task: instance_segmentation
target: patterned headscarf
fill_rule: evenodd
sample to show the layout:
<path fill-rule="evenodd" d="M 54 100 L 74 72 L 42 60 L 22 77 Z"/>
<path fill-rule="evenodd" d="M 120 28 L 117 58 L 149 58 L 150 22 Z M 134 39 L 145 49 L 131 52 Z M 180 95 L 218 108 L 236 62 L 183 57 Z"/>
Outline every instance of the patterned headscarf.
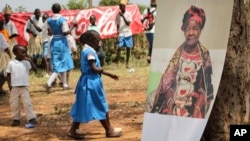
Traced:
<path fill-rule="evenodd" d="M 200 27 L 202 30 L 205 24 L 206 18 L 206 16 L 204 10 L 198 7 L 192 5 L 186 12 L 184 15 L 182 22 L 183 23 L 182 26 L 182 31 L 184 27 L 187 23 L 188 23 L 193 20 L 197 22 L 200 26 Z"/>

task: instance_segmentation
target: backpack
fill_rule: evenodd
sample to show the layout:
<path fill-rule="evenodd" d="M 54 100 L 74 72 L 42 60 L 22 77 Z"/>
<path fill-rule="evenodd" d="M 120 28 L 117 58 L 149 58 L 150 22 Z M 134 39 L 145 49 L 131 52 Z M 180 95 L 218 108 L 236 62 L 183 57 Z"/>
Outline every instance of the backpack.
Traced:
<path fill-rule="evenodd" d="M 147 9 L 147 14 L 142 21 L 142 24 L 145 31 L 148 31 L 152 29 L 155 23 L 154 22 L 154 15 L 153 15 L 156 10 L 154 10 L 151 12 L 150 13 L 150 8 Z"/>

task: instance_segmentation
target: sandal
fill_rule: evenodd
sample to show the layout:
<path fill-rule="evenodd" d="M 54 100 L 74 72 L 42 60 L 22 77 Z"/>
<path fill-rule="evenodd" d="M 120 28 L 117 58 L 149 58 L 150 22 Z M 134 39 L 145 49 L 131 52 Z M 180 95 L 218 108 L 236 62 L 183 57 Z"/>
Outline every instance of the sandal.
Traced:
<path fill-rule="evenodd" d="M 122 135 L 121 129 L 119 130 L 115 130 L 115 128 L 111 134 L 107 133 L 106 132 L 106 137 L 109 138 L 115 138 L 123 136 Z"/>
<path fill-rule="evenodd" d="M 77 139 L 84 139 L 84 136 L 83 136 L 76 134 L 72 134 L 70 131 L 67 135 L 72 138 Z"/>

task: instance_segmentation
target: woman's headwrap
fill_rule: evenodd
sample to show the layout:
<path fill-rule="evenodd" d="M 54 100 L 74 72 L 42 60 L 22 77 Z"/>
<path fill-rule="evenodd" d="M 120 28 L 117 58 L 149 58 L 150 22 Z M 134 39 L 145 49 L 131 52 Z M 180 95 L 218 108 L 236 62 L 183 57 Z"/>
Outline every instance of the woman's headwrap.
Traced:
<path fill-rule="evenodd" d="M 191 21 L 195 21 L 199 24 L 201 29 L 203 29 L 204 25 L 205 25 L 206 17 L 204 10 L 198 7 L 192 5 L 186 12 L 184 15 L 182 22 L 183 23 L 181 28 L 182 28 L 183 31 L 184 26 L 190 22 Z"/>
<path fill-rule="evenodd" d="M 7 3 L 6 5 L 3 12 L 5 13 L 3 14 L 11 14 L 12 12 L 11 8 Z"/>
<path fill-rule="evenodd" d="M 121 0 L 120 3 L 120 4 L 127 5 L 128 4 L 128 0 Z"/>

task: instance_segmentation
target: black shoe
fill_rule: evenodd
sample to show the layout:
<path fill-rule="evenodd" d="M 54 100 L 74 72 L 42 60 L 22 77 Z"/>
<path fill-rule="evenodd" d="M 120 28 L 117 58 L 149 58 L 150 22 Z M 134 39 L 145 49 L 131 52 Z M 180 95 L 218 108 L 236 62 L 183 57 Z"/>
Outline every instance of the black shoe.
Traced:
<path fill-rule="evenodd" d="M 12 126 L 16 126 L 20 125 L 20 121 L 18 120 L 13 120 L 12 124 L 10 125 Z"/>
<path fill-rule="evenodd" d="M 36 119 L 31 119 L 27 122 L 33 124 L 37 124 L 37 123 Z"/>

